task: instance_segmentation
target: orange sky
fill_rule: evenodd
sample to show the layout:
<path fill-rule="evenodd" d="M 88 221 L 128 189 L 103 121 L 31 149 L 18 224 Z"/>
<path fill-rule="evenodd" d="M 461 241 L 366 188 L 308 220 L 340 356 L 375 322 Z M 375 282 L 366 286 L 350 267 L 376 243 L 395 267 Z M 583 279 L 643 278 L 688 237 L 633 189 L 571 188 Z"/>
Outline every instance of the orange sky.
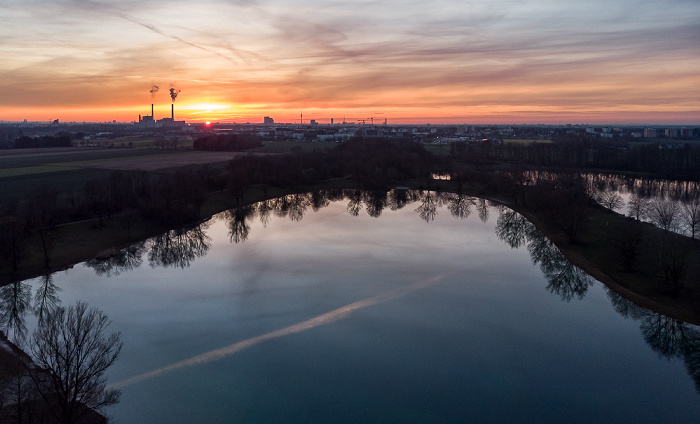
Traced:
<path fill-rule="evenodd" d="M 409 123 L 633 123 L 700 124 L 700 2 L 685 0 L 586 2 L 564 0 L 465 2 L 448 0 L 425 3 L 410 1 L 319 1 L 209 0 L 204 2 L 87 0 L 22 1 L 8 0 L 0 5 L 0 120 L 134 121 L 150 112 L 150 102 L 155 103 L 155 119 L 170 115 L 169 86 L 182 90 L 175 102 L 176 118 L 190 121 L 261 122 L 263 116 L 271 116 L 278 122 L 299 122 L 299 115 L 322 122 L 375 118 L 375 122 Z M 149 91 L 153 83 L 161 87 L 152 100 Z"/>

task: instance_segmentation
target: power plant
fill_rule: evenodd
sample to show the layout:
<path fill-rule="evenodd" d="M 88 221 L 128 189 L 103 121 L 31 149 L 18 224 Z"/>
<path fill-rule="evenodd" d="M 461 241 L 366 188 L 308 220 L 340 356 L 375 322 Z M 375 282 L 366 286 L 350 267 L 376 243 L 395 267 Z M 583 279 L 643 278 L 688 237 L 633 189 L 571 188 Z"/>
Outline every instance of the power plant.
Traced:
<path fill-rule="evenodd" d="M 185 121 L 175 121 L 174 116 L 174 103 L 171 103 L 171 116 L 162 118 L 158 120 L 155 119 L 154 109 L 154 105 L 152 102 L 151 107 L 151 115 L 145 115 L 143 116 L 139 115 L 138 125 L 149 127 L 169 127 L 173 126 L 180 127 L 186 125 Z"/>

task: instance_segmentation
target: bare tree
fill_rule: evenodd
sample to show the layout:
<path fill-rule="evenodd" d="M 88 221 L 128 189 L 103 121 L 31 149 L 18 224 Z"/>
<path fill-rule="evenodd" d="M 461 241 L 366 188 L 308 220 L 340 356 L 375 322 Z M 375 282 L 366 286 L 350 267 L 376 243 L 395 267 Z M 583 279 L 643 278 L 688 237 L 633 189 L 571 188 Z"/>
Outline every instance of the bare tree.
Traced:
<path fill-rule="evenodd" d="M 596 196 L 596 200 L 603 206 L 611 212 L 615 211 L 623 206 L 623 200 L 620 195 L 613 191 L 602 191 Z"/>
<path fill-rule="evenodd" d="M 690 234 L 691 238 L 695 239 L 697 233 L 700 226 L 700 199 L 696 199 L 691 202 L 682 204 L 680 210 L 680 215 L 682 222 L 686 229 Z"/>
<path fill-rule="evenodd" d="M 40 395 L 61 422 L 67 424 L 75 423 L 79 417 L 91 410 L 98 410 L 106 406 L 117 404 L 121 392 L 114 389 L 107 389 L 104 373 L 116 360 L 122 348 L 119 332 L 106 336 L 105 332 L 111 323 L 104 313 L 94 308 L 89 309 L 85 303 L 79 302 L 67 309 L 61 307 L 49 312 L 47 319 L 40 323 L 32 336 L 31 351 L 36 367 L 30 367 L 28 371 Z"/>
<path fill-rule="evenodd" d="M 669 200 L 657 200 L 651 204 L 649 215 L 655 225 L 667 231 L 673 231 L 677 228 L 679 211 L 678 205 L 675 201 Z"/>
<path fill-rule="evenodd" d="M 634 193 L 630 198 L 628 205 L 628 213 L 630 217 L 634 217 L 637 221 L 646 218 L 650 210 L 650 203 L 649 199 L 640 196 Z"/>

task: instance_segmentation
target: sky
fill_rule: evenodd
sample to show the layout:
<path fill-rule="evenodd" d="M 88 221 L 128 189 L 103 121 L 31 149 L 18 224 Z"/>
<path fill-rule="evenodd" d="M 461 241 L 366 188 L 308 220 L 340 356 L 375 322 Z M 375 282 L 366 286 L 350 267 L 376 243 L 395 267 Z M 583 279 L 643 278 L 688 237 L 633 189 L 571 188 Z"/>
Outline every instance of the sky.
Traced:
<path fill-rule="evenodd" d="M 700 124 L 700 0 L 433 0 L 429 1 L 311 0 L 117 0 L 0 0 L 0 121 L 137 121 L 139 115 L 150 115 L 153 102 L 156 120 L 170 115 L 169 87 L 180 91 L 175 101 L 175 117 L 190 122 L 262 122 L 264 115 L 285 123 L 315 120 L 319 123 L 366 120 L 391 123 L 493 123 L 497 124 L 580 123 L 659 123 L 683 125 Z M 149 91 L 154 84 L 160 88 L 153 97 Z"/>

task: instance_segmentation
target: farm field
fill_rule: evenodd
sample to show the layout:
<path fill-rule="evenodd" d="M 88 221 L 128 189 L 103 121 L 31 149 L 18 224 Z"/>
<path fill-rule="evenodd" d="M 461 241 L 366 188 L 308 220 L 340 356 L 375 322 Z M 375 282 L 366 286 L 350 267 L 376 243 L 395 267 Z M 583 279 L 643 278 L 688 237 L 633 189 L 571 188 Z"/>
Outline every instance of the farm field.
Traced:
<path fill-rule="evenodd" d="M 11 198 L 23 198 L 42 186 L 55 186 L 65 196 L 82 188 L 87 181 L 107 178 L 114 170 L 131 171 L 162 172 L 171 169 L 196 165 L 220 163 L 226 162 L 243 153 L 235 152 L 208 152 L 188 150 L 166 150 L 147 148 L 128 148 L 74 147 L 67 148 L 0 150 L 0 205 Z"/>

